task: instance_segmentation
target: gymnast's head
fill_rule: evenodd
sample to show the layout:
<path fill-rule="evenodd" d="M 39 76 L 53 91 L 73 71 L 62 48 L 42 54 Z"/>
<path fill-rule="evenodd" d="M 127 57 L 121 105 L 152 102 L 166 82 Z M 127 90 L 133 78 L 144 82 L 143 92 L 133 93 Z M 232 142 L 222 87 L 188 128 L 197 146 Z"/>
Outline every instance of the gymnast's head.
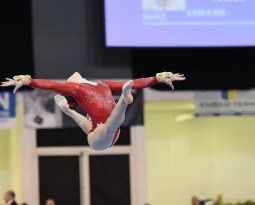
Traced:
<path fill-rule="evenodd" d="M 70 109 L 75 110 L 77 108 L 78 104 L 76 100 L 72 97 L 70 96 L 66 96 L 66 95 L 64 96 L 66 99 Z M 70 76 L 67 80 L 66 82 L 70 82 L 79 83 L 80 79 L 82 79 L 82 75 L 81 77 L 80 73 L 76 72 Z"/>
<path fill-rule="evenodd" d="M 64 96 L 66 99 L 70 109 L 75 110 L 77 108 L 78 104 L 77 102 L 73 97 L 69 96 Z"/>

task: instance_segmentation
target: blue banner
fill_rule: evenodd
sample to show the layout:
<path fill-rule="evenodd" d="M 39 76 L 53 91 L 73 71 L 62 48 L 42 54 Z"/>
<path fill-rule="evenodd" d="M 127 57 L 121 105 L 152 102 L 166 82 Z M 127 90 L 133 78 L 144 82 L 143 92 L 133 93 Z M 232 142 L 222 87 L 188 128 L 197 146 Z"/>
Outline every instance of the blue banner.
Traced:
<path fill-rule="evenodd" d="M 0 92 L 0 128 L 13 128 L 15 125 L 15 120 L 16 114 L 15 109 L 16 101 L 15 94 L 14 94 L 11 92 Z"/>

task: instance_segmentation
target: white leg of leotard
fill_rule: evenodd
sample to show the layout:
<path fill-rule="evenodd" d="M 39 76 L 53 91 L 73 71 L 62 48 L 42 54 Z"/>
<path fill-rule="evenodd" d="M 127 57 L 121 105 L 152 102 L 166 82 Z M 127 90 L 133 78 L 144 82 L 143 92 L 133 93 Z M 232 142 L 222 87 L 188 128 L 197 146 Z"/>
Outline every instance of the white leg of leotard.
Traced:
<path fill-rule="evenodd" d="M 73 110 L 69 109 L 69 104 L 68 106 L 66 98 L 60 95 L 56 95 L 55 94 L 54 99 L 56 103 L 66 115 L 70 116 L 82 129 L 87 135 L 90 130 L 91 130 L 92 126 L 92 125 L 91 121 L 87 120 L 87 118 Z"/>
<path fill-rule="evenodd" d="M 71 111 L 64 113 L 66 114 L 74 120 L 81 128 L 87 135 L 92 128 L 92 122 L 88 120 L 87 119 L 87 118 L 73 110 L 69 110 Z"/>
<path fill-rule="evenodd" d="M 110 147 L 112 142 L 112 136 L 110 137 L 109 138 L 106 134 L 106 128 L 105 124 L 99 124 L 93 132 L 89 133 L 87 137 L 88 141 L 89 144 L 92 149 L 97 150 L 104 150 Z"/>
<path fill-rule="evenodd" d="M 123 85 L 122 94 L 117 104 L 110 115 L 105 124 L 99 124 L 95 130 L 88 135 L 88 140 L 89 144 L 93 149 L 98 150 L 104 150 L 110 147 L 112 143 L 116 130 L 120 127 L 123 122 L 125 118 L 125 112 L 128 105 L 128 104 L 132 103 L 133 99 L 133 98 L 131 94 L 131 90 L 133 83 L 133 81 L 129 81 Z"/>

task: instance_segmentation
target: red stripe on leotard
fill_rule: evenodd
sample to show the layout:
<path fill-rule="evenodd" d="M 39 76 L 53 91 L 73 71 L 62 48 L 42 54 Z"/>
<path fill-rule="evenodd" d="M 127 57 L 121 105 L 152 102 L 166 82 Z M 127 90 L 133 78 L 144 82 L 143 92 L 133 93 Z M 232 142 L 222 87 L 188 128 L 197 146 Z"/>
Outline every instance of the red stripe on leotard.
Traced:
<path fill-rule="evenodd" d="M 158 83 L 158 82 L 155 75 L 154 77 L 142 78 L 135 79 L 133 80 L 133 84 L 132 89 L 136 89 L 134 90 L 150 87 Z M 128 81 L 112 81 L 104 80 L 106 81 L 101 81 L 105 83 L 109 86 L 110 90 L 111 88 L 112 93 L 118 93 L 122 91 L 122 89 L 123 85 Z"/>

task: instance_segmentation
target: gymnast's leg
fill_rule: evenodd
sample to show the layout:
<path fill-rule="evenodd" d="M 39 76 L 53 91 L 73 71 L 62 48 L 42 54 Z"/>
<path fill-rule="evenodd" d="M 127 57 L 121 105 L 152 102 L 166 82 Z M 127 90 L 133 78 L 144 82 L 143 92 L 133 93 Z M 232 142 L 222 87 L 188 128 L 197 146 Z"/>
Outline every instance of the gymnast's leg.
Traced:
<path fill-rule="evenodd" d="M 127 109 L 127 106 L 133 102 L 133 97 L 131 93 L 133 82 L 131 79 L 130 81 L 129 81 L 123 85 L 122 92 L 122 94 L 117 104 L 113 110 L 111 114 L 107 120 L 105 124 L 106 124 L 108 130 L 111 131 L 111 130 L 116 131 L 117 128 L 120 127 L 123 122 L 124 122 L 126 109 Z"/>
<path fill-rule="evenodd" d="M 117 129 L 120 127 L 123 122 L 125 118 L 125 113 L 127 106 L 133 102 L 133 98 L 131 93 L 131 89 L 133 84 L 133 81 L 128 81 L 128 82 L 124 84 L 122 90 L 122 94 L 117 104 L 113 110 L 111 114 L 107 120 L 104 124 L 99 124 L 95 130 L 88 135 L 88 140 L 89 144 L 93 149 L 98 150 L 104 150 L 108 148 L 112 145 L 115 134 L 119 134 L 120 133 L 116 133 Z"/>
<path fill-rule="evenodd" d="M 86 134 L 88 134 L 92 127 L 92 125 L 91 121 L 87 120 L 87 118 L 73 110 L 69 108 L 69 106 L 67 102 L 66 98 L 60 95 L 56 95 L 55 94 L 54 99 L 56 103 L 66 115 L 70 116 L 82 129 Z"/>

